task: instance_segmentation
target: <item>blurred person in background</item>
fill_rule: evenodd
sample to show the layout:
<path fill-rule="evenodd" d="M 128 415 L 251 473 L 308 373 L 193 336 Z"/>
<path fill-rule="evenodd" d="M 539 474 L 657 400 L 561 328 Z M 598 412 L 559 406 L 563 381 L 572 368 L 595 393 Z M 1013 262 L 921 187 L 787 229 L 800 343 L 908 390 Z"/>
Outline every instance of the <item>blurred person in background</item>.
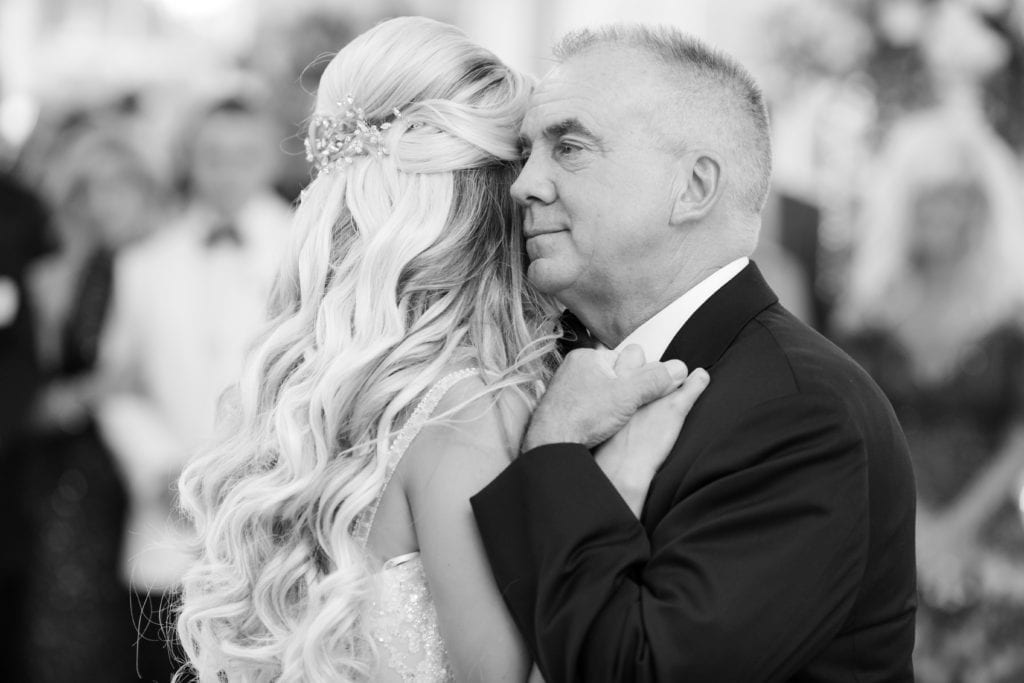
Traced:
<path fill-rule="evenodd" d="M 339 16 L 337 7 L 327 6 L 306 12 L 296 13 L 289 8 L 287 12 L 268 12 L 262 19 L 261 30 L 255 44 L 260 47 L 251 56 L 255 68 L 264 78 L 274 95 L 270 105 L 272 114 L 285 131 L 300 131 L 314 105 L 317 85 L 331 57 L 359 33 L 357 22 L 347 15 Z M 284 137 L 280 145 L 284 152 L 275 180 L 275 187 L 282 196 L 293 202 L 297 200 L 301 191 L 311 180 L 301 134 Z"/>
<path fill-rule="evenodd" d="M 244 353 L 265 319 L 266 303 L 291 211 L 271 190 L 278 136 L 267 115 L 256 105 L 238 97 L 214 103 L 201 112 L 185 135 L 184 208 L 158 234 L 117 258 L 113 316 L 102 345 L 102 364 L 118 388 L 102 404 L 100 419 L 103 434 L 124 471 L 130 496 L 122 576 L 131 594 L 132 625 L 138 632 L 136 667 L 143 680 L 167 681 L 176 667 L 170 622 L 163 610 L 191 560 L 186 547 L 188 534 L 175 509 L 173 484 L 185 462 L 212 432 L 217 398 L 239 372 Z"/>
<path fill-rule="evenodd" d="M 774 189 L 768 197 L 762 216 L 762 225 L 757 246 L 752 256 L 768 283 L 777 294 L 782 305 L 804 323 L 820 330 L 821 322 L 814 305 L 816 301 L 812 275 L 809 271 L 816 254 L 817 226 L 816 210 Z M 814 225 L 792 220 L 794 207 L 808 207 L 807 215 L 814 216 Z M 787 236 L 798 235 L 804 238 L 803 242 L 811 244 L 812 248 L 802 252 L 789 247 Z M 791 229 L 787 235 L 787 225 L 797 225 L 800 232 Z M 813 229 L 805 232 L 801 229 L 808 226 Z"/>
<path fill-rule="evenodd" d="M 40 197 L 12 174 L 0 169 L 0 377 L 4 378 L 0 391 L 0 523 L 6 550 L 0 554 L 0 603 L 4 608 L 4 625 L 0 633 L 0 681 L 26 680 L 24 595 L 29 576 L 29 560 L 26 548 L 30 536 L 24 514 L 23 482 L 25 449 L 19 447 L 28 411 L 44 379 L 37 359 L 32 301 L 27 292 L 27 281 L 32 265 L 52 248 L 48 213 Z M 5 156 L 0 148 L 0 161 Z"/>
<path fill-rule="evenodd" d="M 1020 179 L 1009 149 L 981 120 L 954 106 L 909 116 L 894 127 L 868 180 L 861 222 L 863 233 L 851 266 L 849 286 L 837 315 L 839 342 L 872 374 L 892 401 L 910 443 L 918 487 L 918 567 L 921 598 L 915 668 L 920 681 L 1024 681 L 1024 535 L 1013 485 L 1024 465 L 1024 267 L 1024 209 L 1021 204 Z"/>
<path fill-rule="evenodd" d="M 12 174 L 0 169 L 0 360 L 4 385 L 0 398 L 0 450 L 8 445 L 20 432 L 40 377 L 37 361 L 31 302 L 27 294 L 27 280 L 33 264 L 52 249 L 48 211 L 37 193 Z"/>
<path fill-rule="evenodd" d="M 85 117 L 56 137 L 41 182 L 53 212 L 59 250 L 36 265 L 29 282 L 36 316 L 39 357 L 47 381 L 33 406 L 30 424 L 32 436 L 21 445 L 26 472 L 22 494 L 26 502 L 30 535 L 24 653 L 29 681 L 122 680 L 129 673 L 123 595 L 119 589 L 118 566 L 125 506 L 124 484 L 112 458 L 96 431 L 93 412 L 105 386 L 96 366 L 99 339 L 106 322 L 112 286 L 112 264 L 115 252 L 144 235 L 155 220 L 157 183 L 129 139 L 111 127 L 96 125 Z"/>
<path fill-rule="evenodd" d="M 862 133 L 870 124 L 874 108 L 870 94 L 857 75 L 874 43 L 870 30 L 845 0 L 777 0 L 759 4 L 759 21 L 750 23 L 756 33 L 750 40 L 766 57 L 763 67 L 771 115 L 772 139 L 774 150 L 772 188 L 764 214 L 761 237 L 754 258 L 787 309 L 820 331 L 827 329 L 834 298 L 832 245 L 828 243 L 836 212 L 842 210 L 850 178 L 860 166 Z"/>

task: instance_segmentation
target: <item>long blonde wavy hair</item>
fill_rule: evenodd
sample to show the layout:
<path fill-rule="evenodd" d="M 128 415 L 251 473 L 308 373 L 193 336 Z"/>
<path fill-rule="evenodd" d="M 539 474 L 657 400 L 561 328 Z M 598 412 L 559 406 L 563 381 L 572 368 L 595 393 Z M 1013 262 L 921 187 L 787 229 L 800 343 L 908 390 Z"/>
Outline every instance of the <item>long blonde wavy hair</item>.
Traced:
<path fill-rule="evenodd" d="M 190 664 L 202 681 L 360 681 L 372 675 L 375 654 L 358 616 L 370 598 L 370 570 L 353 526 L 384 487 L 388 445 L 425 391 L 453 366 L 477 365 L 490 393 L 509 387 L 533 402 L 552 370 L 557 326 L 554 309 L 527 284 L 519 212 L 507 193 L 518 171 L 517 131 L 529 98 L 530 82 L 450 26 L 422 18 L 399 18 L 382 23 L 354 40 L 335 56 L 321 78 L 315 114 L 341 115 L 349 95 L 371 125 L 391 119 L 394 108 L 402 113 L 384 134 L 385 156 L 360 156 L 340 169 L 318 175 L 307 188 L 295 213 L 291 243 L 271 299 L 271 322 L 249 356 L 242 377 L 222 405 L 222 437 L 186 467 L 180 481 L 180 504 L 198 531 L 199 559 L 185 578 L 177 627 Z"/>

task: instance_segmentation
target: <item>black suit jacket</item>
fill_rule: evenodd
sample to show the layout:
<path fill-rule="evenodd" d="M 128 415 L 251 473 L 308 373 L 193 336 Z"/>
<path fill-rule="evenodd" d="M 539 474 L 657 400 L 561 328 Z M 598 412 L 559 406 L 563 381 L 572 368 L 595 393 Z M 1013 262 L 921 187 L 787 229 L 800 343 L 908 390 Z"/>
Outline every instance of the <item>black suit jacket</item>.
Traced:
<path fill-rule="evenodd" d="M 869 376 L 840 350 L 785 311 L 752 263 L 708 300 L 679 332 L 664 355 L 710 371 L 711 382 L 691 413 L 674 448 L 653 481 L 639 522 L 594 462 L 590 452 L 579 444 L 551 444 L 523 454 L 471 502 L 500 589 L 547 682 L 584 681 L 744 682 L 749 681 L 913 681 L 911 659 L 916 601 L 914 546 L 915 491 L 906 443 L 889 403 Z"/>

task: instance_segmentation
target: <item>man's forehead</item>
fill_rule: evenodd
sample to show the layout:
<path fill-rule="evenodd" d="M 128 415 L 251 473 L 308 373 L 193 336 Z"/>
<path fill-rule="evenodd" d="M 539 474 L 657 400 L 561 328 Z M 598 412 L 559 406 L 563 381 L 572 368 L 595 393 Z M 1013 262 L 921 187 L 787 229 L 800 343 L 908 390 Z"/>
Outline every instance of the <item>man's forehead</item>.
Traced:
<path fill-rule="evenodd" d="M 578 120 L 592 130 L 597 130 L 605 119 L 612 120 L 625 111 L 631 111 L 645 100 L 651 100 L 652 81 L 658 77 L 649 60 L 643 57 L 638 60 L 636 51 L 628 48 L 611 48 L 604 50 L 592 50 L 570 58 L 549 71 L 535 87 L 521 131 L 525 137 L 537 138 L 550 127 L 556 127 L 565 120 Z"/>
<path fill-rule="evenodd" d="M 532 93 L 529 107 L 522 125 L 523 133 L 534 137 L 539 136 L 548 128 L 570 119 L 584 121 L 593 120 L 608 97 L 606 89 L 601 86 L 601 79 L 595 78 L 585 69 L 580 69 L 575 61 L 558 65 L 542 78 Z"/>

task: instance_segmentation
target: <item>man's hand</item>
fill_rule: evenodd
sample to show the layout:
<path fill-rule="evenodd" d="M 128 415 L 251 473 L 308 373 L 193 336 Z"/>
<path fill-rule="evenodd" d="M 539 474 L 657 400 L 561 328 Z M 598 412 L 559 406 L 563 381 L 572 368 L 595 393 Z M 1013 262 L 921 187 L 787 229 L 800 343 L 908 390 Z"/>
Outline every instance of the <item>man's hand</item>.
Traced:
<path fill-rule="evenodd" d="M 641 348 L 631 345 L 618 354 L 609 350 L 580 349 L 570 352 L 552 380 L 545 394 L 533 414 L 522 444 L 523 451 L 554 443 L 579 443 L 593 449 L 621 430 L 640 408 L 675 391 L 687 377 L 687 369 L 680 360 L 646 363 Z"/>

